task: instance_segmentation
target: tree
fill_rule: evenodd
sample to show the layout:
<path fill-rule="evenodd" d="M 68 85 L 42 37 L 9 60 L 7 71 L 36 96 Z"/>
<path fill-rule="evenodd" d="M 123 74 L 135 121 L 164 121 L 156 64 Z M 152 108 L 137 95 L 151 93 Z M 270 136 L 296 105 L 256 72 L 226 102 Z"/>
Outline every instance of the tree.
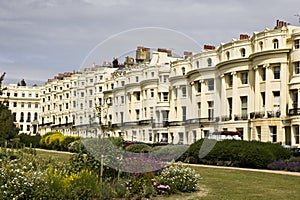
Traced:
<path fill-rule="evenodd" d="M 14 123 L 14 117 L 10 110 L 9 111 L 8 107 L 3 104 L 4 103 L 0 101 L 0 143 L 6 140 L 10 140 L 11 139 L 16 135 L 17 135 L 19 130 L 18 129 Z M 2 95 L 2 91 L 5 89 L 2 89 L 2 82 L 4 78 L 5 74 L 4 72 L 3 74 L 0 78 L 0 95 Z"/>
<path fill-rule="evenodd" d="M 18 129 L 14 123 L 14 117 L 10 110 L 2 103 L 0 103 L 0 141 L 3 140 L 8 140 L 14 138 L 14 136 L 18 134 Z"/>

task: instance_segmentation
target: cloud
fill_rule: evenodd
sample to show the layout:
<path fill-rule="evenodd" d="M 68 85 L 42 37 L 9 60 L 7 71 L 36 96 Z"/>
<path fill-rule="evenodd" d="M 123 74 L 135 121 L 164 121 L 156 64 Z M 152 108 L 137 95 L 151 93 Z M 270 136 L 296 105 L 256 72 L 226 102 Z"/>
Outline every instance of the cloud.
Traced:
<path fill-rule="evenodd" d="M 7 64 L 14 64 L 14 70 L 30 72 L 33 77 L 43 77 L 48 74 L 43 71 L 47 71 L 49 75 L 78 68 L 85 57 L 96 45 L 113 35 L 130 29 L 146 27 L 162 27 L 177 30 L 195 39 L 200 45 L 207 44 L 218 45 L 222 42 L 227 42 L 241 33 L 251 34 L 255 31 L 263 31 L 266 27 L 273 28 L 276 19 L 282 19 L 292 23 L 298 25 L 298 18 L 293 15 L 299 12 L 298 0 L 290 0 L 285 1 L 277 0 L 253 1 L 223 0 L 200 1 L 196 0 L 168 0 L 162 1 L 156 0 L 150 1 L 130 0 L 111 0 L 107 1 L 101 0 L 97 1 L 87 0 L 26 0 L 20 1 L 12 0 L 10 1 L 0 1 L 0 56 L 0 62 Z M 100 62 L 122 54 L 117 50 L 126 49 L 133 49 L 138 42 L 130 38 L 131 43 L 123 43 L 124 47 L 119 47 L 120 43 L 115 43 L 107 49 L 104 53 L 100 52 L 95 56 Z M 160 45 L 158 37 L 157 45 L 172 49 L 176 46 L 184 46 L 182 40 L 177 40 L 176 44 L 167 47 L 162 36 Z M 16 77 L 23 73 L 14 73 Z M 141 40 L 140 45 L 145 45 Z M 43 76 L 39 76 L 40 72 Z M 43 70 L 36 70 L 42 68 Z"/>
<path fill-rule="evenodd" d="M 7 58 L 6 58 L 2 56 L 0 56 L 0 63 L 3 64 L 10 64 L 14 63 L 14 60 Z"/>

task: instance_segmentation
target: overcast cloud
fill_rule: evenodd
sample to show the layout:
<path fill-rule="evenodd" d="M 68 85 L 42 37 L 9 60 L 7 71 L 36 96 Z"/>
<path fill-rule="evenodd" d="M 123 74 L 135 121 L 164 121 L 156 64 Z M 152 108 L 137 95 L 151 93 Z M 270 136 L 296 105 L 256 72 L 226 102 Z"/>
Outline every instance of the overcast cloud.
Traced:
<path fill-rule="evenodd" d="M 179 54 L 184 50 L 196 52 L 201 50 L 204 44 L 210 44 L 218 46 L 221 42 L 227 43 L 233 38 L 238 38 L 240 33 L 251 34 L 256 31 L 262 31 L 266 28 L 273 28 L 277 19 L 286 21 L 294 25 L 300 25 L 298 19 L 294 14 L 300 14 L 299 0 L 252 0 L 245 1 L 235 0 L 213 0 L 209 1 L 199 0 L 155 0 L 151 1 L 133 0 L 103 0 L 99 1 L 85 0 L 12 0 L 8 1 L 0 0 L 0 73 L 7 72 L 7 78 L 40 80 L 44 81 L 61 72 L 77 70 L 83 67 L 88 67 L 94 62 L 101 65 L 103 61 L 112 61 L 113 57 L 120 57 L 132 53 L 138 44 L 154 48 L 161 47 L 168 48 Z"/>

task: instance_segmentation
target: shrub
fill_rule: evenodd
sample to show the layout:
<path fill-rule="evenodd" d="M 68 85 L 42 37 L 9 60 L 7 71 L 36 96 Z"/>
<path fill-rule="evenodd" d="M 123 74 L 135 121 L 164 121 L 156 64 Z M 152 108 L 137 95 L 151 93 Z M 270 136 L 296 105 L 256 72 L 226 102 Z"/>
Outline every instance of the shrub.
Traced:
<path fill-rule="evenodd" d="M 179 191 L 182 192 L 192 192 L 196 190 L 196 187 L 200 177 L 200 175 L 193 169 L 185 166 L 180 163 L 176 164 L 174 164 L 167 168 L 163 170 L 158 178 L 157 182 L 162 185 L 166 186 L 167 185 L 169 186 L 172 193 Z"/>
<path fill-rule="evenodd" d="M 199 158 L 199 152 L 204 140 L 201 139 L 192 144 L 184 155 L 179 159 L 185 162 L 207 164 L 220 165 L 240 167 L 257 168 L 267 168 L 267 165 L 276 160 L 282 160 L 287 159 L 291 156 L 290 152 L 282 147 L 278 144 L 258 142 L 256 141 L 248 141 L 226 140 L 217 142 L 213 149 L 202 159 Z"/>
<path fill-rule="evenodd" d="M 289 162 L 287 165 L 287 170 L 290 171 L 296 172 L 300 172 L 300 162 Z"/>
<path fill-rule="evenodd" d="M 280 161 L 275 161 L 269 164 L 268 165 L 268 169 L 275 170 L 285 170 L 287 166 L 288 165 L 284 162 Z"/>
<path fill-rule="evenodd" d="M 79 137 L 67 136 L 65 136 L 61 139 L 60 144 L 60 150 L 64 151 L 68 151 L 69 149 L 68 150 L 68 145 L 73 142 L 80 139 Z"/>
<path fill-rule="evenodd" d="M 185 153 L 188 148 L 188 146 L 186 145 L 169 145 L 165 146 L 157 146 L 152 149 L 151 153 L 155 158 L 160 159 L 163 161 L 168 162 L 177 161 L 180 156 Z"/>
<path fill-rule="evenodd" d="M 27 147 L 31 147 L 36 148 L 40 147 L 40 144 L 41 136 L 39 135 L 32 136 L 27 134 L 22 133 L 18 136 L 20 139 L 20 143 L 24 144 Z"/>
<path fill-rule="evenodd" d="M 126 194 L 126 197 L 131 199 L 135 199 L 150 198 L 154 193 L 155 195 L 155 190 L 152 186 L 152 182 L 151 179 L 141 176 L 143 177 L 136 178 L 128 181 L 126 185 L 126 187 L 128 190 Z"/>
<path fill-rule="evenodd" d="M 127 152 L 128 151 L 135 153 L 147 153 L 151 151 L 152 149 L 151 147 L 145 144 L 133 144 L 129 146 L 128 146 L 125 148 Z"/>
<path fill-rule="evenodd" d="M 80 140 L 76 140 L 68 144 L 68 151 L 73 152 L 79 153 L 80 152 L 86 153 L 87 151 L 85 147 Z"/>
<path fill-rule="evenodd" d="M 65 151 L 69 150 L 69 144 L 80 139 L 79 137 L 68 136 L 64 136 L 62 133 L 56 132 L 50 132 L 44 135 L 43 135 L 40 141 L 41 148 L 42 147 L 48 149 Z"/>

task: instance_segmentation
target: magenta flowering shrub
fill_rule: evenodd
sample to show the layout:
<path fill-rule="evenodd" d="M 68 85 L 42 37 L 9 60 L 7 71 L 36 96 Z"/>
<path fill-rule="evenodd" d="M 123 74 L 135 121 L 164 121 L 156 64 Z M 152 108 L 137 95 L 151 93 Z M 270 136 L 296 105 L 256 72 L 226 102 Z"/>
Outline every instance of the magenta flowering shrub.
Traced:
<path fill-rule="evenodd" d="M 155 172 L 159 171 L 165 167 L 165 162 L 162 161 L 154 157 L 150 154 L 134 154 L 136 155 L 129 156 L 123 159 L 123 163 L 122 161 L 123 167 L 123 171 L 135 174 L 138 176 L 144 174 L 142 173 L 151 172 Z"/>
<path fill-rule="evenodd" d="M 171 192 L 171 190 L 169 189 L 171 189 L 169 185 L 158 184 L 155 178 L 153 178 L 152 180 L 151 178 L 152 184 L 154 189 L 156 190 L 157 194 L 161 194 L 163 195 L 170 194 Z"/>

